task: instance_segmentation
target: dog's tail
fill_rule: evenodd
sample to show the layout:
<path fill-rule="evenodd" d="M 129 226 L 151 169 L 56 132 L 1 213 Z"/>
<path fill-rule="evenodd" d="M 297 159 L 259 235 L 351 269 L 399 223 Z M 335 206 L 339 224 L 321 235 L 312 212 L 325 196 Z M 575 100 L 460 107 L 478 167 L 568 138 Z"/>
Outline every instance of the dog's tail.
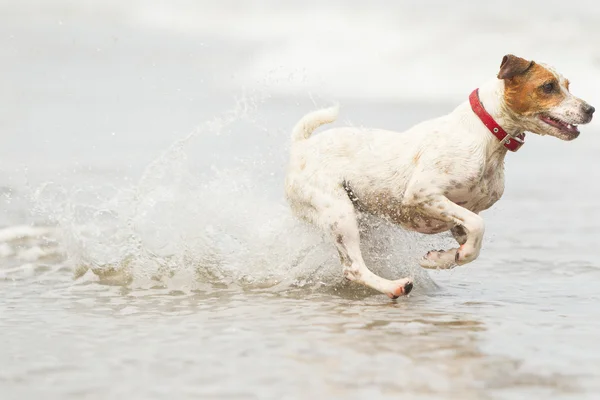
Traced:
<path fill-rule="evenodd" d="M 292 142 L 308 139 L 313 131 L 321 125 L 333 122 L 337 119 L 339 111 L 339 106 L 337 105 L 332 107 L 322 109 L 311 112 L 307 114 L 298 121 L 293 129 L 292 136 Z"/>

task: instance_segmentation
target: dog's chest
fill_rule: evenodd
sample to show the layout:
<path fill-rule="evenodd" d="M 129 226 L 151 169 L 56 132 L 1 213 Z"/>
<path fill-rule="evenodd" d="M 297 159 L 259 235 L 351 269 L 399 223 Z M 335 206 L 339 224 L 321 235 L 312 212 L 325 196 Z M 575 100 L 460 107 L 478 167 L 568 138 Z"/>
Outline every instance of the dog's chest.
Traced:
<path fill-rule="evenodd" d="M 496 163 L 492 163 L 486 167 L 476 176 L 467 178 L 462 180 L 458 179 L 451 181 L 449 186 L 444 194 L 449 199 L 455 203 L 473 212 L 478 213 L 489 208 L 500 199 L 504 191 L 504 174 L 503 165 Z"/>

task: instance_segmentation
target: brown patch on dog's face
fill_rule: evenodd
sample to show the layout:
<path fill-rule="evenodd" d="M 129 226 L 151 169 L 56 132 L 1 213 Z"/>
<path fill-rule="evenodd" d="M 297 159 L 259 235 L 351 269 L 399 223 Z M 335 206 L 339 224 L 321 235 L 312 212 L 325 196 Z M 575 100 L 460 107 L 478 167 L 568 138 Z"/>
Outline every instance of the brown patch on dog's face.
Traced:
<path fill-rule="evenodd" d="M 505 80 L 505 86 L 504 97 L 505 103 L 513 112 L 523 116 L 529 116 L 548 111 L 556 107 L 565 99 L 565 95 L 557 78 L 551 71 L 540 65 L 534 63 L 528 70 L 509 79 Z"/>
<path fill-rule="evenodd" d="M 580 134 L 576 124 L 584 124 L 591 121 L 594 108 L 582 100 L 572 95 L 569 90 L 569 81 L 563 77 L 550 67 L 510 55 L 503 57 L 498 78 L 504 80 L 504 103 L 507 109 L 508 113 L 522 130 L 544 135 L 548 134 L 566 140 L 575 139 Z"/>

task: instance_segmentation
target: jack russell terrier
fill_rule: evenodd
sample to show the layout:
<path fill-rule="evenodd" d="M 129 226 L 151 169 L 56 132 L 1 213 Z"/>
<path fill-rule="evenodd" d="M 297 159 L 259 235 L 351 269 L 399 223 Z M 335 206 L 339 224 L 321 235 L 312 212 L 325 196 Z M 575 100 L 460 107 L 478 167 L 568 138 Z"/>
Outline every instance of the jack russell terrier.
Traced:
<path fill-rule="evenodd" d="M 375 274 L 366 266 L 361 253 L 357 212 L 364 212 L 379 216 L 406 229 L 426 234 L 435 234 L 450 231 L 460 246 L 448 250 L 428 252 L 420 261 L 421 267 L 446 269 L 474 261 L 480 253 L 484 231 L 484 222 L 480 214 L 499 200 L 504 190 L 504 159 L 507 151 L 517 151 L 524 143 L 525 131 L 572 141 L 580 135 L 576 124 L 590 123 L 595 108 L 569 92 L 569 81 L 549 66 L 507 54 L 502 60 L 497 78 L 474 90 L 468 99 L 449 114 L 417 124 L 403 133 L 384 130 L 347 127 L 330 129 L 311 138 L 312 132 L 321 125 L 335 121 L 338 114 L 338 107 L 317 110 L 304 116 L 293 128 L 290 160 L 285 183 L 286 197 L 294 213 L 299 217 L 315 225 L 330 235 L 338 251 L 345 277 L 386 294 L 393 299 L 409 293 L 413 287 L 412 279 L 387 280 Z"/>

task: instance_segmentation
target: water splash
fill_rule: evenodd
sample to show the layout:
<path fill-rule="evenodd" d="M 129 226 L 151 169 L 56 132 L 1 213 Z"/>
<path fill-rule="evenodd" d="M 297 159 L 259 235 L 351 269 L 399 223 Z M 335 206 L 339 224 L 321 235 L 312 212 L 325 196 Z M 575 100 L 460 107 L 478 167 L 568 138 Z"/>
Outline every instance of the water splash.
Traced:
<path fill-rule="evenodd" d="M 263 144 L 247 150 L 240 143 L 247 132 L 266 131 L 258 122 L 257 109 L 265 97 L 241 97 L 234 109 L 204 124 L 184 138 L 175 142 L 161 155 L 148 165 L 135 185 L 120 188 L 110 184 L 91 184 L 69 188 L 49 181 L 35 191 L 36 212 L 56 224 L 69 262 L 78 277 L 92 272 L 103 280 L 145 287 L 162 286 L 179 290 L 191 290 L 217 286 L 221 288 L 270 288 L 274 290 L 296 288 L 337 288 L 344 285 L 337 255 L 331 242 L 315 229 L 296 220 L 283 199 L 282 176 L 288 151 L 283 144 L 275 146 L 263 137 Z M 376 220 L 367 220 L 363 229 L 369 233 L 364 240 L 365 259 L 373 270 L 389 278 L 412 276 L 421 284 L 431 286 L 432 282 L 416 265 L 416 260 L 429 246 L 418 246 L 412 235 Z M 265 155 L 265 150 L 274 152 L 279 156 Z"/>

